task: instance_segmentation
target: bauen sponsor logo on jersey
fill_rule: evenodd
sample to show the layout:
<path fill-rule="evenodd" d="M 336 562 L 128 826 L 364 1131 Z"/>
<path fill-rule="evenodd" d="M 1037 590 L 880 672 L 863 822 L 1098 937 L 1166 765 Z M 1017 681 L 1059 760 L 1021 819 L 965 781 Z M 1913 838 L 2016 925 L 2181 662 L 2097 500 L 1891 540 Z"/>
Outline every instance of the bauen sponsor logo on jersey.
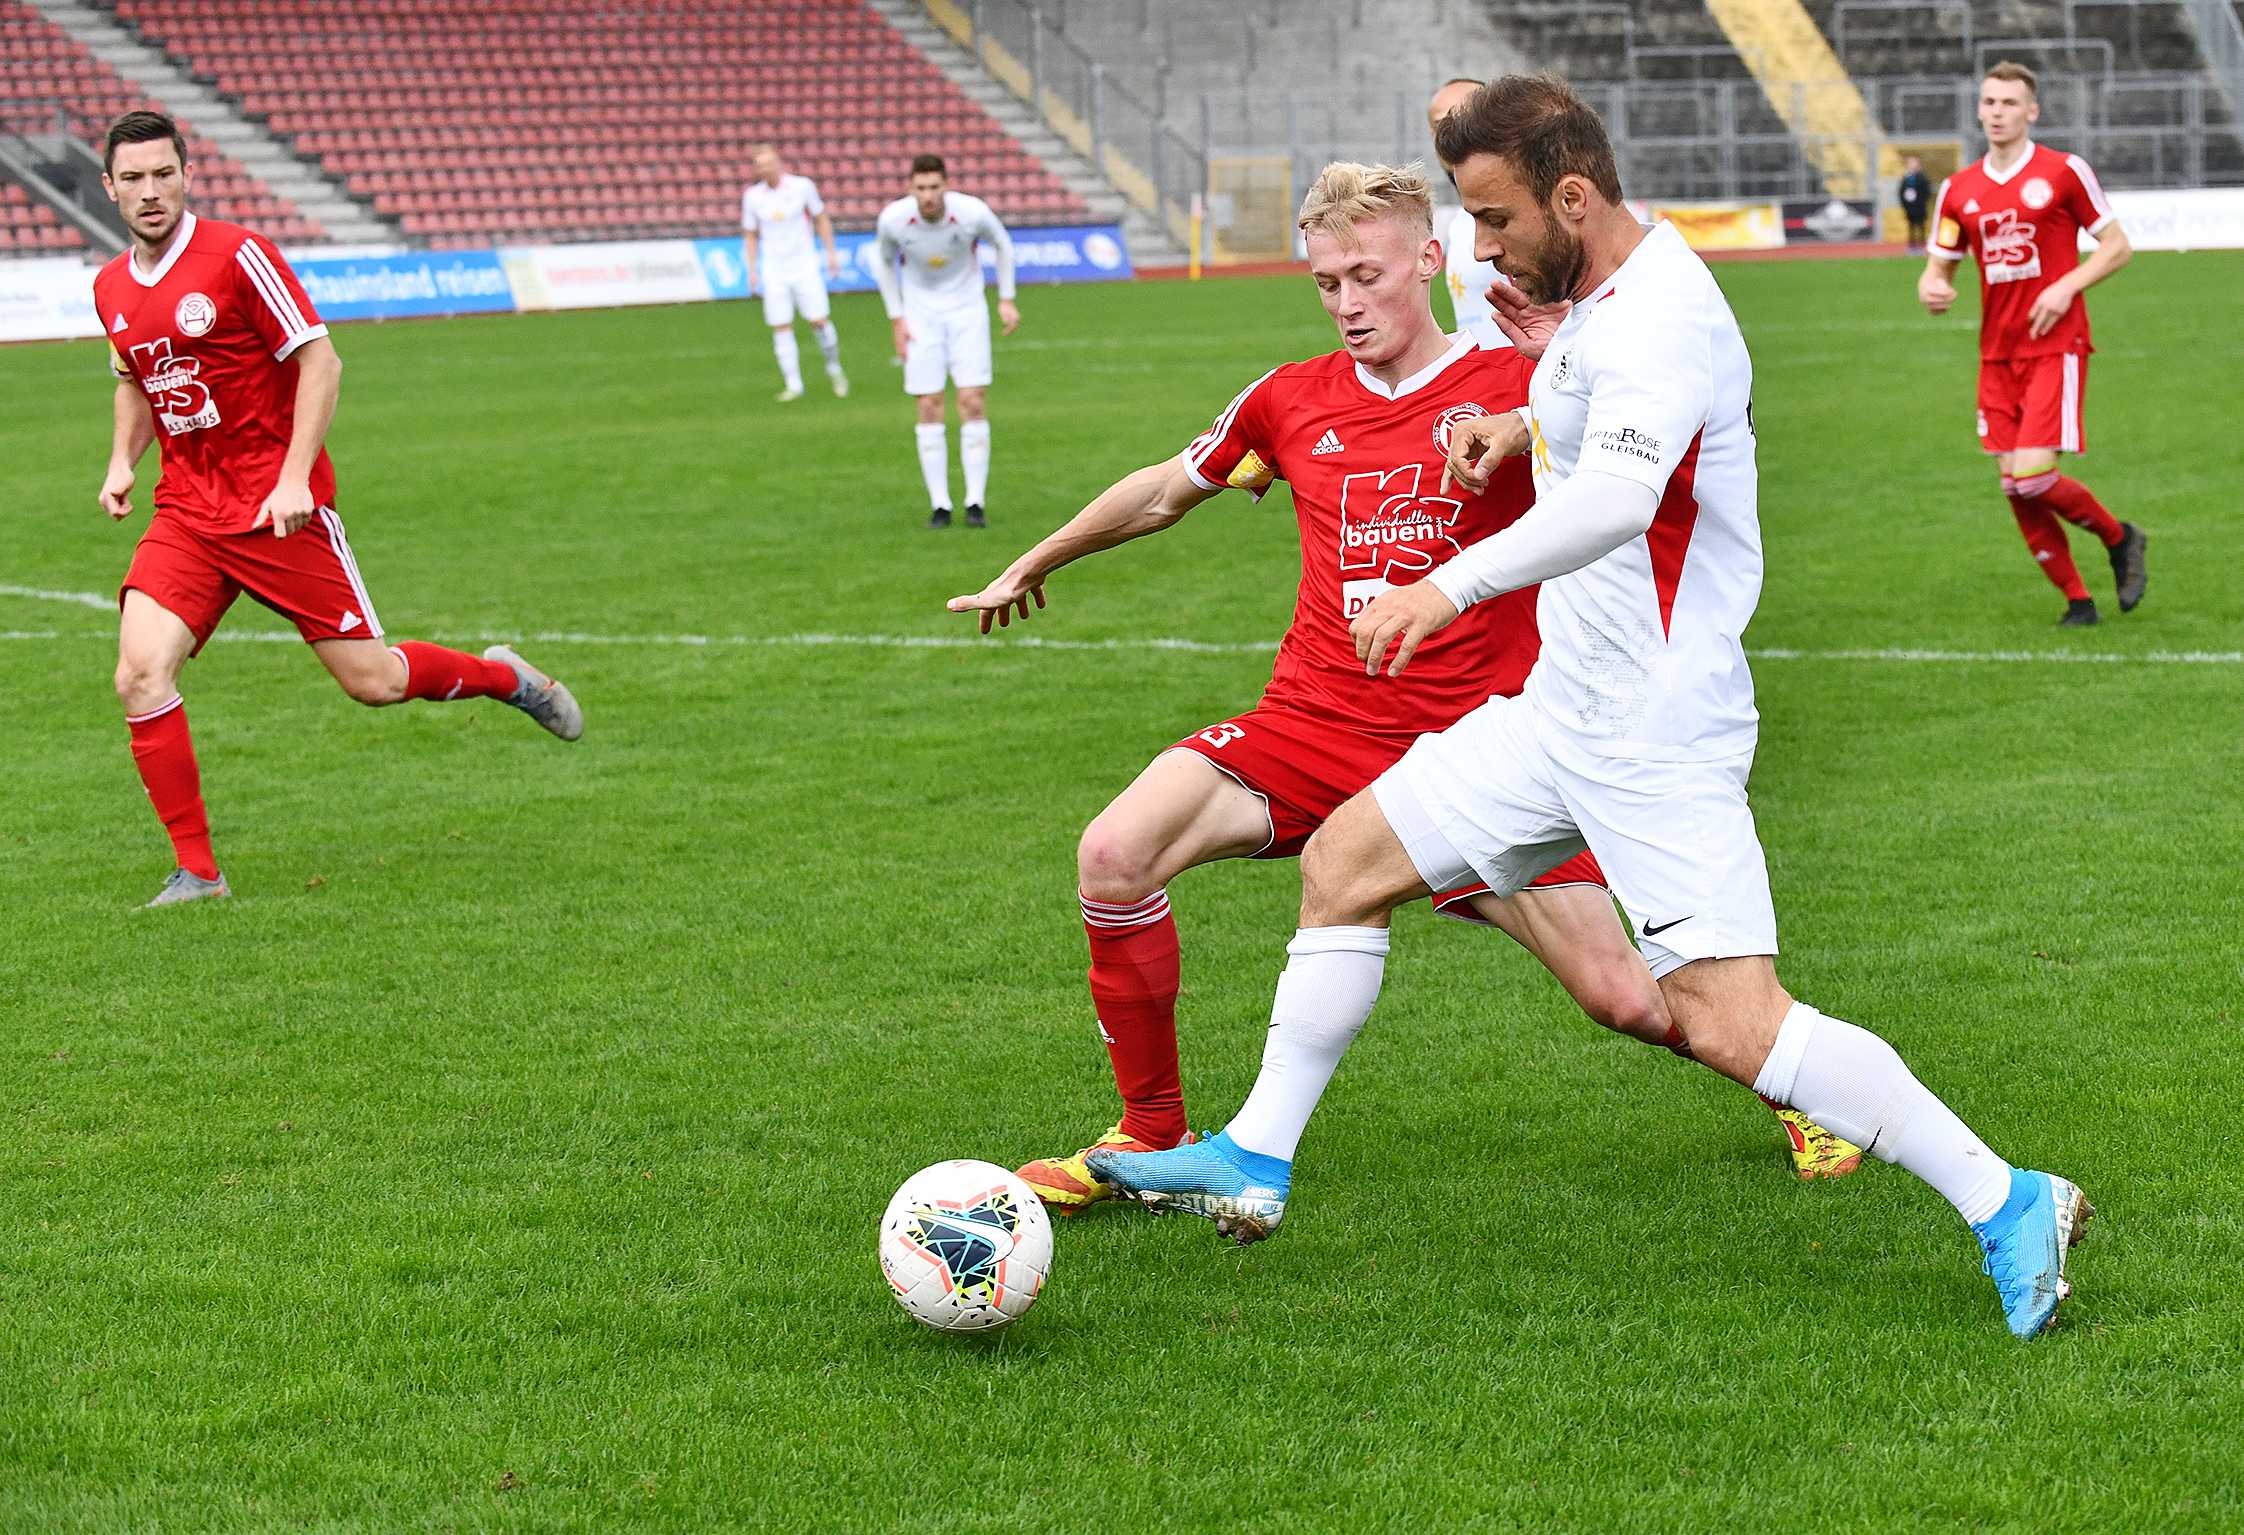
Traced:
<path fill-rule="evenodd" d="M 1459 499 L 1419 494 L 1425 465 L 1413 463 L 1389 470 L 1352 474 L 1343 479 L 1340 508 L 1343 616 L 1351 619 L 1394 584 L 1417 580 L 1460 548 L 1451 533 L 1463 505 Z M 1348 579 L 1355 570 L 1369 574 Z"/>
<path fill-rule="evenodd" d="M 1634 457 L 1649 463 L 1658 463 L 1661 453 L 1660 440 L 1629 426 L 1624 428 L 1599 430 L 1588 434 L 1584 442 L 1584 453 L 1592 449 Z"/>
<path fill-rule="evenodd" d="M 1445 455 L 1449 452 L 1453 429 L 1460 422 L 1490 414 L 1485 408 L 1474 402 L 1466 402 L 1450 407 L 1442 413 L 1432 428 L 1432 437 L 1437 450 Z"/>
<path fill-rule="evenodd" d="M 1980 264 L 1989 284 L 2022 280 L 2039 276 L 2041 269 L 2038 249 L 2034 243 L 2036 225 L 2018 220 L 2015 210 L 2006 209 L 1983 215 L 1980 221 Z"/>
<path fill-rule="evenodd" d="M 136 369 L 164 430 L 174 434 L 218 426 L 222 417 L 206 386 L 199 379 L 200 361 L 192 357 L 172 355 L 170 337 L 135 345 L 131 350 Z"/>
<path fill-rule="evenodd" d="M 200 292 L 191 292 L 180 300 L 175 311 L 175 320 L 181 332 L 191 337 L 199 337 L 208 333 L 214 324 L 217 316 L 216 306 L 212 299 Z"/>

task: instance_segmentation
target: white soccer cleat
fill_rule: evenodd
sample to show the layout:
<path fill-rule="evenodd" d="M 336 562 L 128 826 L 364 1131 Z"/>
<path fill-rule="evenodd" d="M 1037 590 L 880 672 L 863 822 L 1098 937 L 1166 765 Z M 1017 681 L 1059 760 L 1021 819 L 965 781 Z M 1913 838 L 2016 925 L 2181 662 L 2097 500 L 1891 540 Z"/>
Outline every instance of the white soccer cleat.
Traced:
<path fill-rule="evenodd" d="M 569 690 L 561 683 L 529 664 L 507 645 L 499 644 L 485 649 L 484 659 L 506 663 L 513 669 L 518 679 L 517 691 L 504 701 L 526 713 L 560 739 L 572 742 L 581 738 L 584 728 L 583 714 Z"/>
<path fill-rule="evenodd" d="M 206 880 L 181 867 L 174 870 L 155 897 L 144 905 L 143 910 L 202 899 L 230 897 L 230 890 L 222 873 L 214 880 Z"/>
<path fill-rule="evenodd" d="M 792 402 L 804 398 L 805 392 L 801 386 L 792 386 L 782 390 L 775 398 L 777 402 L 783 403 Z"/>
<path fill-rule="evenodd" d="M 838 372 L 829 376 L 834 394 L 837 398 L 846 398 L 850 391 L 850 384 L 846 374 Z"/>

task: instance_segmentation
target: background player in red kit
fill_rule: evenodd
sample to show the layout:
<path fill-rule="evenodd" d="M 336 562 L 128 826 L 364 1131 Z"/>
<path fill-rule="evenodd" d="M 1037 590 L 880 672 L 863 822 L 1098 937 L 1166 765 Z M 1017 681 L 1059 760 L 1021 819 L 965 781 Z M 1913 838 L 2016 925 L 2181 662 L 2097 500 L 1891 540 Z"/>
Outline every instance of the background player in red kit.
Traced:
<path fill-rule="evenodd" d="M 290 619 L 350 697 L 374 706 L 412 699 L 496 698 L 522 709 L 565 741 L 582 734 L 582 714 L 566 689 L 501 645 L 476 656 L 425 643 L 387 644 L 334 508 L 335 477 L 323 444 L 338 398 L 341 363 L 313 306 L 276 247 L 245 229 L 183 212 L 190 178 L 183 139 L 168 117 L 137 111 L 117 120 L 105 142 L 105 186 L 125 217 L 133 245 L 99 272 L 93 285 L 118 376 L 112 461 L 99 500 L 115 520 L 130 515 L 136 464 L 159 435 L 164 443 L 153 517 L 121 587 L 120 657 L 116 677 L 143 783 L 172 840 L 178 866 L 150 906 L 230 894 L 215 861 L 177 674 L 243 591 Z"/>
<path fill-rule="evenodd" d="M 1165 1150 L 1187 1140 L 1175 1026 L 1180 944 L 1164 887 L 1183 869 L 1229 857 L 1293 857 L 1328 815 L 1402 755 L 1418 736 L 1452 723 L 1494 694 L 1517 694 L 1538 652 L 1533 588 L 1476 608 L 1438 635 L 1406 683 L 1364 676 L 1347 624 L 1381 591 L 1410 582 L 1518 517 L 1534 499 L 1523 459 L 1477 495 L 1440 486 L 1454 423 L 1523 404 L 1532 367 L 1514 349 L 1488 350 L 1441 332 L 1428 298 L 1444 259 L 1431 231 L 1431 190 L 1419 171 L 1336 163 L 1325 170 L 1301 210 L 1316 282 L 1346 346 L 1320 359 L 1279 367 L 1245 390 L 1181 456 L 1124 478 L 978 594 L 952 599 L 950 610 L 1024 620 L 1051 572 L 1079 557 L 1164 528 L 1229 486 L 1258 496 L 1278 476 L 1291 483 L 1300 524 L 1302 573 L 1295 619 L 1281 645 L 1270 685 L 1253 711 L 1187 736 L 1163 753 L 1086 830 L 1079 848 L 1081 903 L 1092 955 L 1089 983 L 1126 1112 L 1092 1147 L 1030 1163 L 1020 1173 L 1050 1204 L 1070 1212 L 1113 1194 L 1083 1162 L 1090 1149 Z M 1502 927 L 1537 956 L 1596 1021 L 1648 1042 L 1683 1047 L 1645 962 L 1629 943 L 1593 859 L 1580 855 L 1507 901 L 1477 886 L 1444 894 L 1445 913 Z M 1860 1152 L 1803 1119 L 1789 1126 L 1803 1174 L 1846 1172 Z"/>
<path fill-rule="evenodd" d="M 2142 530 L 2114 518 L 2081 483 L 2058 472 L 2058 454 L 2085 452 L 2081 415 L 2091 342 L 2083 292 L 2126 264 L 2132 251 L 2092 170 L 2083 159 L 2033 144 L 2028 133 L 2038 117 L 2037 82 L 2030 68 L 2002 61 L 1983 80 L 1978 114 L 1990 146 L 1986 157 L 1945 181 L 1935 199 L 1927 266 L 1918 283 L 1919 298 L 1933 315 L 1945 313 L 1955 300 L 1954 271 L 1966 253 L 1976 257 L 1981 280 L 1982 326 L 1977 428 L 1984 450 L 1998 458 L 2003 485 L 2025 540 L 2047 576 L 2070 599 L 2061 626 L 2093 625 L 2101 618 L 2073 561 L 2061 518 L 2093 532 L 2108 549 L 2123 613 L 2140 603 L 2147 583 Z M 2084 231 L 2098 243 L 2087 261 L 2078 257 L 2078 235 Z"/>

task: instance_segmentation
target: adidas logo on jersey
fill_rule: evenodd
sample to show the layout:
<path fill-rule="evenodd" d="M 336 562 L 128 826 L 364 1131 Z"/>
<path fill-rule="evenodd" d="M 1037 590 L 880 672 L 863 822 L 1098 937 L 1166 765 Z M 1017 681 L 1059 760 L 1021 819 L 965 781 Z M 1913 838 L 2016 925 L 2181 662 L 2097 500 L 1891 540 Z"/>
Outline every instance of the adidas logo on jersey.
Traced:
<path fill-rule="evenodd" d="M 347 609 L 338 625 L 340 631 L 346 633 L 360 625 L 362 621 L 355 612 Z"/>
<path fill-rule="evenodd" d="M 128 328 L 126 320 L 121 313 L 115 317 L 110 329 L 112 334 L 123 331 Z"/>
<path fill-rule="evenodd" d="M 1312 456 L 1318 456 L 1343 452 L 1345 448 L 1332 429 L 1328 428 L 1312 449 Z"/>

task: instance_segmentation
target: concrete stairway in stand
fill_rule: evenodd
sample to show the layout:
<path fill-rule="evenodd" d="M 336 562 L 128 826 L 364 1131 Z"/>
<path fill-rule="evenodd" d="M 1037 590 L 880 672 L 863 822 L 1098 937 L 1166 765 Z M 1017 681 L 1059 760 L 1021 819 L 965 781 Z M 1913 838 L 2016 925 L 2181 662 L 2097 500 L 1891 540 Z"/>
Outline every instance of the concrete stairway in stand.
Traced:
<path fill-rule="evenodd" d="M 190 122 L 196 133 L 213 141 L 280 197 L 290 200 L 302 216 L 320 221 L 329 240 L 340 244 L 401 244 L 399 231 L 275 141 L 262 126 L 250 121 L 208 86 L 197 81 L 159 49 L 137 40 L 107 11 L 79 0 L 32 0 L 38 10 L 161 105 L 172 116 Z"/>

